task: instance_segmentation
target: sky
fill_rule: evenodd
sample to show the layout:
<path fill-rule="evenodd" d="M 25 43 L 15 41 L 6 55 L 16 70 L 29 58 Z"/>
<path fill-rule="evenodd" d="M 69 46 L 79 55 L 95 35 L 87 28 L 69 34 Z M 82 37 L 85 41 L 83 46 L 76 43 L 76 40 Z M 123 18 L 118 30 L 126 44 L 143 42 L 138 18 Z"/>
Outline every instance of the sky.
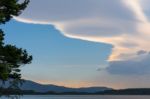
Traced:
<path fill-rule="evenodd" d="M 150 23 L 149 21 L 150 17 L 150 13 L 149 0 L 43 0 L 29 0 L 31 1 L 27 8 L 19 17 L 15 17 L 12 21 L 3 26 L 6 33 L 5 42 L 17 45 L 18 47 L 22 47 L 28 50 L 28 52 L 32 54 L 34 58 L 32 64 L 22 67 L 23 78 L 46 84 L 53 84 L 70 87 L 102 86 L 110 87 L 118 89 L 119 88 L 133 88 L 150 87 L 150 66 L 149 62 L 150 58 L 150 49 L 149 45 L 150 37 Z"/>

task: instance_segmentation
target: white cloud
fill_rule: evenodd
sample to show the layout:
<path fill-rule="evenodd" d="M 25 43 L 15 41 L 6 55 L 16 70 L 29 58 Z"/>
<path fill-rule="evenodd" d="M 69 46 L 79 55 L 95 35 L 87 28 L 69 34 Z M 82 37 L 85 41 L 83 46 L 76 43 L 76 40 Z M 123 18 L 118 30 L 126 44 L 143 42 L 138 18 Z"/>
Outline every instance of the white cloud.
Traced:
<path fill-rule="evenodd" d="M 65 36 L 78 39 L 87 40 L 97 42 L 102 42 L 106 43 L 111 44 L 114 46 L 112 53 L 109 59 L 110 60 L 115 60 L 119 59 L 124 60 L 135 57 L 136 56 L 136 52 L 142 49 L 143 50 L 148 51 L 150 50 L 149 43 L 148 44 L 150 37 L 149 31 L 150 31 L 149 25 L 150 26 L 147 15 L 145 14 L 143 4 L 145 4 L 143 1 L 141 4 L 140 0 L 43 0 L 31 0 L 29 7 L 28 7 L 20 17 L 15 18 L 16 20 L 29 23 L 42 24 L 51 24 L 53 25 L 65 35 Z"/>

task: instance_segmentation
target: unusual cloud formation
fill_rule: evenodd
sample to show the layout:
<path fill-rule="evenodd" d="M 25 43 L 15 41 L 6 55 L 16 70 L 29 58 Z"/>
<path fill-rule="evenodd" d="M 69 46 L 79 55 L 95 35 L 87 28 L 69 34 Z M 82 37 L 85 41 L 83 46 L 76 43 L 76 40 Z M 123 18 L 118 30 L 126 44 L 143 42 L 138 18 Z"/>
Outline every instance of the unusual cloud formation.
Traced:
<path fill-rule="evenodd" d="M 112 44 L 114 47 L 109 59 L 110 61 L 116 61 L 117 59 L 117 63 L 113 62 L 110 64 L 112 65 L 121 64 L 119 63 L 124 64 L 124 60 L 134 59 L 140 56 L 136 53 L 141 50 L 148 51 L 150 51 L 149 40 L 150 42 L 150 24 L 148 20 L 150 18 L 149 7 L 146 5 L 150 3 L 150 1 L 148 0 L 43 0 L 31 0 L 30 4 L 29 6 L 21 16 L 16 18 L 15 16 L 15 19 L 19 21 L 38 24 L 52 24 L 66 36 L 68 37 L 85 40 L 96 42 L 101 42 L 109 44 Z M 135 63 L 130 62 L 133 64 Z"/>
<path fill-rule="evenodd" d="M 150 50 L 150 48 L 148 42 L 150 38 L 150 34 L 148 33 L 149 29 L 149 23 L 147 18 L 144 12 L 143 11 L 141 4 L 139 0 L 45 0 L 44 2 L 41 0 L 31 0 L 31 2 L 29 6 L 25 12 L 19 17 L 15 18 L 16 20 L 26 22 L 41 24 L 51 24 L 53 25 L 65 35 L 65 36 L 78 39 L 86 40 L 98 42 L 102 42 L 106 43 L 111 44 L 114 46 L 112 54 L 108 60 L 125 59 L 130 57 L 128 56 L 132 57 L 137 54 L 136 53 L 136 52 L 142 49 L 148 51 Z M 145 0 L 146 3 L 147 0 Z"/>

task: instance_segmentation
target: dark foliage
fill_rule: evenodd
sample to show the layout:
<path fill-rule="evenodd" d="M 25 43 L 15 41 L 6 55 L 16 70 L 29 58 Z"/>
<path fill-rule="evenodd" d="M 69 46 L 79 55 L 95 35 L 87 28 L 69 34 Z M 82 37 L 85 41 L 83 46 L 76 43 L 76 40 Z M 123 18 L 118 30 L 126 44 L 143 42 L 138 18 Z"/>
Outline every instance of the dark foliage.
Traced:
<path fill-rule="evenodd" d="M 143 88 L 131 89 L 115 90 L 109 90 L 95 93 L 79 92 L 56 92 L 52 91 L 46 92 L 41 93 L 43 92 L 37 92 L 32 90 L 28 90 L 12 89 L 11 88 L 3 89 L 1 87 L 0 92 L 1 93 L 4 95 L 150 95 L 150 88 Z"/>
<path fill-rule="evenodd" d="M 150 88 L 134 88 L 132 89 L 131 87 L 130 89 L 126 89 L 116 90 L 108 90 L 103 92 L 99 92 L 95 94 L 106 95 L 150 95 Z"/>
<path fill-rule="evenodd" d="M 15 45 L 5 44 L 4 41 L 4 33 L 0 28 L 0 74 L 1 88 L 3 84 L 3 83 L 8 80 L 11 82 L 12 87 L 17 87 L 18 83 L 18 80 L 19 82 L 21 78 L 20 67 L 20 66 L 31 63 L 32 59 L 32 56 L 30 55 L 28 55 L 27 51 L 21 48 L 17 48 Z M 13 16 L 17 16 L 21 14 L 22 11 L 26 8 L 28 3 L 29 3 L 29 0 L 25 0 L 24 2 L 20 3 L 19 4 L 18 0 L 0 0 L 0 25 L 4 24 L 10 20 Z"/>
<path fill-rule="evenodd" d="M 8 21 L 14 16 L 19 16 L 17 15 L 21 14 L 22 10 L 24 10 L 29 2 L 29 0 L 26 0 L 22 3 L 18 3 L 18 0 L 0 0 L 0 24 L 3 24 Z"/>

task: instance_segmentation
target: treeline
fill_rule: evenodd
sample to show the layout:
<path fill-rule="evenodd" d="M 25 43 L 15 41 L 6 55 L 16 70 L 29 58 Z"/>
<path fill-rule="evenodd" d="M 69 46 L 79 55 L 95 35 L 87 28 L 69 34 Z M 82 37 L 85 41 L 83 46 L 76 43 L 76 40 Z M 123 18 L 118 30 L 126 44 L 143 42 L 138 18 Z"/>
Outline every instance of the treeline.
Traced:
<path fill-rule="evenodd" d="M 7 88 L 9 89 L 2 89 L 1 87 L 0 91 L 0 95 L 150 95 L 150 88 L 146 88 L 130 89 L 114 90 L 109 90 L 95 93 L 79 92 L 64 92 L 58 93 L 60 92 L 55 92 L 51 91 L 42 93 L 43 92 L 36 92 L 32 90 L 27 90 L 13 89 Z"/>
<path fill-rule="evenodd" d="M 104 95 L 150 95 L 150 88 L 136 88 L 132 89 L 128 89 L 116 90 L 110 90 L 102 92 L 98 92 L 97 94 Z"/>
<path fill-rule="evenodd" d="M 0 88 L 0 95 L 23 95 L 28 94 L 29 95 L 33 93 L 37 94 L 33 91 L 31 90 L 24 90 L 16 89 L 8 88 L 6 89 Z"/>
<path fill-rule="evenodd" d="M 10 88 L 4 89 L 1 88 L 0 91 L 0 96 L 5 95 L 87 95 L 91 93 L 81 92 L 60 92 L 62 93 L 58 92 L 51 91 L 45 92 L 38 92 L 31 90 L 27 90 L 13 89 Z"/>

